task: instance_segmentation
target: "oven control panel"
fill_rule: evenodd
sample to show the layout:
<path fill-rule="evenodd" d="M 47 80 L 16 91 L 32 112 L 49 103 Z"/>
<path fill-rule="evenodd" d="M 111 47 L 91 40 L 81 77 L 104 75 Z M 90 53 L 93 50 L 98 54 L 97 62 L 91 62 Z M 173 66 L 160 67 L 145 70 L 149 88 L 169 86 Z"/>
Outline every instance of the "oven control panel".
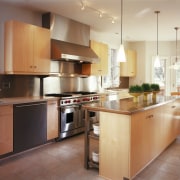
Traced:
<path fill-rule="evenodd" d="M 95 96 L 83 97 L 81 98 L 81 102 L 84 103 L 92 102 L 99 101 L 100 100 L 100 96 L 96 95 Z"/>
<path fill-rule="evenodd" d="M 60 106 L 64 106 L 77 104 L 88 103 L 95 102 L 100 100 L 100 96 L 96 95 L 92 96 L 87 96 L 81 97 L 83 96 L 74 98 L 70 97 L 72 98 L 61 99 L 60 102 Z"/>

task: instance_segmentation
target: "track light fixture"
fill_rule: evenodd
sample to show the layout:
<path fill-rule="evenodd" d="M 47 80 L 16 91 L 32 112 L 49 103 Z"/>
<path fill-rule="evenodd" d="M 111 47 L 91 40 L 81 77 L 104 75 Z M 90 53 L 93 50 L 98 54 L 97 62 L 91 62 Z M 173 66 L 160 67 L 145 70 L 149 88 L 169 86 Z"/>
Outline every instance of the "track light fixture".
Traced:
<path fill-rule="evenodd" d="M 114 25 L 115 21 L 116 18 L 105 12 L 101 10 L 95 8 L 88 5 L 86 1 L 86 4 L 85 1 L 81 1 L 81 10 L 83 10 L 87 9 L 96 13 L 96 15 L 97 13 L 99 18 L 108 19 L 109 19 Z"/>

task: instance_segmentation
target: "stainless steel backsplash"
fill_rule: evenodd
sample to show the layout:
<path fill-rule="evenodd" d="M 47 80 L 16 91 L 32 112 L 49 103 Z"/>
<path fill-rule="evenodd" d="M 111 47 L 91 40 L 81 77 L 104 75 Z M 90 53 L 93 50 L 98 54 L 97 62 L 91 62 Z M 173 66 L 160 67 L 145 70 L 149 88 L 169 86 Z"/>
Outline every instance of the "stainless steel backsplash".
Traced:
<path fill-rule="evenodd" d="M 0 98 L 9 97 L 19 97 L 36 96 L 43 95 L 49 93 L 58 93 L 74 91 L 98 91 L 98 81 L 96 76 L 91 76 L 86 78 L 76 77 L 71 78 L 71 77 L 66 78 L 64 77 L 42 77 L 18 75 L 0 75 Z"/>

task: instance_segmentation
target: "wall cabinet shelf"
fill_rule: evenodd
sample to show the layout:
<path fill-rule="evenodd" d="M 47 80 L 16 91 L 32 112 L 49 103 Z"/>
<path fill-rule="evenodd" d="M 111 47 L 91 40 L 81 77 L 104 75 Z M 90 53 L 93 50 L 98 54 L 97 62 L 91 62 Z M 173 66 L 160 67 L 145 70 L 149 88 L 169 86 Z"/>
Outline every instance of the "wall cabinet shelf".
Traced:
<path fill-rule="evenodd" d="M 120 76 L 123 77 L 132 77 L 136 76 L 136 66 L 137 56 L 136 51 L 132 50 L 126 50 L 126 55 L 127 61 L 125 62 L 121 62 L 120 65 Z"/>
<path fill-rule="evenodd" d="M 5 73 L 8 74 L 48 74 L 50 69 L 50 31 L 47 29 L 33 25 L 11 20 L 6 22 L 5 25 Z"/>
<path fill-rule="evenodd" d="M 98 56 L 100 59 L 100 63 L 94 64 L 83 64 L 82 69 L 82 73 L 85 75 L 107 75 L 108 73 L 108 45 L 100 42 L 92 41 L 91 39 L 90 44 L 90 46 Z"/>

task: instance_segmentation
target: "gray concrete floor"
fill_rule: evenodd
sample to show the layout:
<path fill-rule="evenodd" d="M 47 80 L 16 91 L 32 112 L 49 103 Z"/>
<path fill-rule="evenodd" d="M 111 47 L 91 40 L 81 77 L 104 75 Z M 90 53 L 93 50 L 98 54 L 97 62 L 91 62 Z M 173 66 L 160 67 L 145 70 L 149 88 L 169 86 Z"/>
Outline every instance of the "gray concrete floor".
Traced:
<path fill-rule="evenodd" d="M 97 169 L 92 169 L 86 170 L 84 167 L 84 135 L 82 134 L 67 139 L 60 142 L 56 143 L 49 144 L 36 149 L 31 150 L 13 157 L 8 158 L 0 161 L 0 180 L 103 180 L 103 178 L 99 177 Z M 178 139 L 170 145 L 162 154 L 140 173 L 134 180 L 180 180 L 180 139 Z"/>

